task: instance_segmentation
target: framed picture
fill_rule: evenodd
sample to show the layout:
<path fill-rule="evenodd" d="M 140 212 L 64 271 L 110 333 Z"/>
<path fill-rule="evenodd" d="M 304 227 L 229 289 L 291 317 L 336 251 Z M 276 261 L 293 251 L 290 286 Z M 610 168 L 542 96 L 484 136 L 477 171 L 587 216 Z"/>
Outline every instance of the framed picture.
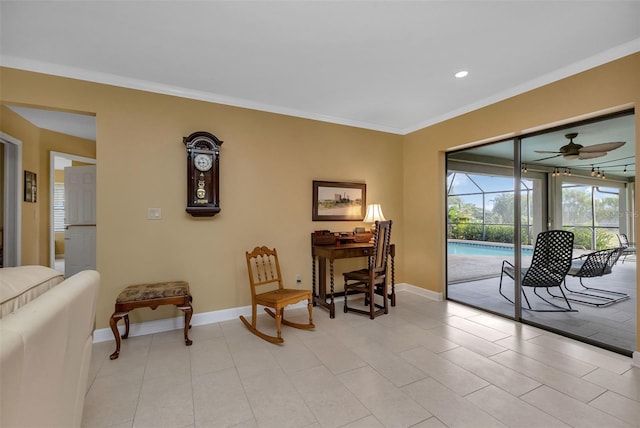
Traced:
<path fill-rule="evenodd" d="M 320 181 L 313 181 L 312 221 L 361 221 L 364 219 L 366 206 L 366 183 Z"/>
<path fill-rule="evenodd" d="M 35 173 L 24 170 L 24 201 L 27 202 L 33 202 L 33 203 L 37 202 L 37 177 Z"/>

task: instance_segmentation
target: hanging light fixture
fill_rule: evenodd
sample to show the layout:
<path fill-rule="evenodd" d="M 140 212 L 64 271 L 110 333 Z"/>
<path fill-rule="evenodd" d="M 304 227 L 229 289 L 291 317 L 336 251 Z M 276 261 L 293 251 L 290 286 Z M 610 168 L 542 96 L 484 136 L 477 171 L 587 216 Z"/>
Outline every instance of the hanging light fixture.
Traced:
<path fill-rule="evenodd" d="M 603 169 L 602 172 L 602 176 L 601 177 L 603 180 L 606 179 L 605 174 Z"/>
<path fill-rule="evenodd" d="M 624 173 L 626 176 L 627 172 L 627 165 L 626 164 L 623 171 L 623 175 Z"/>
<path fill-rule="evenodd" d="M 599 166 L 597 169 L 597 174 L 595 175 L 599 178 L 601 178 L 601 174 Z"/>
<path fill-rule="evenodd" d="M 595 176 L 596 174 L 595 170 L 593 165 L 592 164 L 591 175 L 591 176 Z"/>

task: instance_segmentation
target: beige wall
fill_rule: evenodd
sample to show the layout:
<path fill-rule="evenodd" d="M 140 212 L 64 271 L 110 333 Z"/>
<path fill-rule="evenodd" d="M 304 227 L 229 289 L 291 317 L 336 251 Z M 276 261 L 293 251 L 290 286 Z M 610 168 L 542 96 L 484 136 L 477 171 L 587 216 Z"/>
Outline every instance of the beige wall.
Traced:
<path fill-rule="evenodd" d="M 310 233 L 315 229 L 352 230 L 360 222 L 311 222 L 312 179 L 367 182 L 367 200 L 381 203 L 387 217 L 396 220 L 392 238 L 398 246 L 397 279 L 402 281 L 402 199 L 402 137 L 395 135 L 133 90 L 83 82 L 4 68 L 2 72 L 2 103 L 16 103 L 97 114 L 97 267 L 103 276 L 97 315 L 97 328 L 107 327 L 116 296 L 124 286 L 134 283 L 180 279 L 190 282 L 196 313 L 249 305 L 250 301 L 244 252 L 264 243 L 279 249 L 284 277 L 292 282 L 298 273 L 302 275 L 303 287 L 311 287 Z M 199 130 L 211 132 L 224 141 L 221 153 L 221 213 L 210 219 L 194 219 L 185 212 L 186 190 L 186 154 L 182 137 Z M 179 315 L 174 308 L 162 307 L 155 311 L 143 310 L 132 312 L 132 322 Z M 162 208 L 162 220 L 146 220 L 149 207 Z"/>
<path fill-rule="evenodd" d="M 436 291 L 444 292 L 445 276 L 445 219 L 446 204 L 445 181 L 445 154 L 447 150 L 463 147 L 477 142 L 524 134 L 535 128 L 545 128 L 553 124 L 570 122 L 606 111 L 616 111 L 638 106 L 640 102 L 640 53 L 638 53 L 512 98 L 415 132 L 404 138 L 404 165 L 405 195 L 412 195 L 404 199 L 405 216 L 404 223 L 406 233 L 404 244 L 405 282 Z M 636 153 L 640 153 L 638 147 L 640 140 L 640 114 L 636 113 Z M 640 199 L 636 192 L 636 207 Z"/>

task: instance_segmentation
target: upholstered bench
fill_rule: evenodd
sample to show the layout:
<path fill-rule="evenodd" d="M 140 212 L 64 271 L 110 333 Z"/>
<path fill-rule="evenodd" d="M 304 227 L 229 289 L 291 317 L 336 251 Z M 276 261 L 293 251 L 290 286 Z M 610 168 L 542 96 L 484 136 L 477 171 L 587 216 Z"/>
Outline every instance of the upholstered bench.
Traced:
<path fill-rule="evenodd" d="M 192 342 L 188 337 L 188 332 L 193 311 L 191 306 L 192 298 L 189 292 L 189 287 L 187 282 L 183 281 L 142 284 L 132 285 L 125 288 L 117 297 L 115 305 L 115 311 L 110 319 L 110 326 L 116 341 L 116 349 L 114 353 L 109 356 L 111 360 L 117 359 L 119 355 L 121 342 L 120 337 L 127 339 L 129 332 L 129 311 L 138 308 L 147 307 L 155 310 L 158 306 L 172 304 L 185 313 L 184 337 L 186 346 L 190 346 Z M 117 328 L 117 322 L 124 317 L 125 325 L 125 332 L 121 337 Z"/>

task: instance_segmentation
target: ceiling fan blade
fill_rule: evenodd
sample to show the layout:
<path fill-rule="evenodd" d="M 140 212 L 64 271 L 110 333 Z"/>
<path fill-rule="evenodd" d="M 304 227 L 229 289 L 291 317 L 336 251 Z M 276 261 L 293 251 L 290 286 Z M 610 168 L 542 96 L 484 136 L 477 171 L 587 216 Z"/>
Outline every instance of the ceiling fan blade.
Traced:
<path fill-rule="evenodd" d="M 591 159 L 605 156 L 609 153 L 605 151 L 601 152 L 586 152 L 580 151 L 579 156 L 578 154 L 578 159 L 582 160 L 587 159 Z"/>
<path fill-rule="evenodd" d="M 534 160 L 530 162 L 537 162 L 546 160 L 554 158 L 561 156 L 561 154 L 556 154 L 556 155 L 543 158 Z M 555 152 L 550 152 L 553 153 Z"/>
<path fill-rule="evenodd" d="M 545 153 L 552 154 L 560 154 L 563 152 L 553 151 L 547 151 L 539 150 L 535 150 L 536 153 L 547 154 Z"/>
<path fill-rule="evenodd" d="M 603 143 L 584 147 L 578 150 L 580 153 L 587 152 L 606 152 L 614 150 L 623 146 L 626 142 L 609 142 Z"/>

